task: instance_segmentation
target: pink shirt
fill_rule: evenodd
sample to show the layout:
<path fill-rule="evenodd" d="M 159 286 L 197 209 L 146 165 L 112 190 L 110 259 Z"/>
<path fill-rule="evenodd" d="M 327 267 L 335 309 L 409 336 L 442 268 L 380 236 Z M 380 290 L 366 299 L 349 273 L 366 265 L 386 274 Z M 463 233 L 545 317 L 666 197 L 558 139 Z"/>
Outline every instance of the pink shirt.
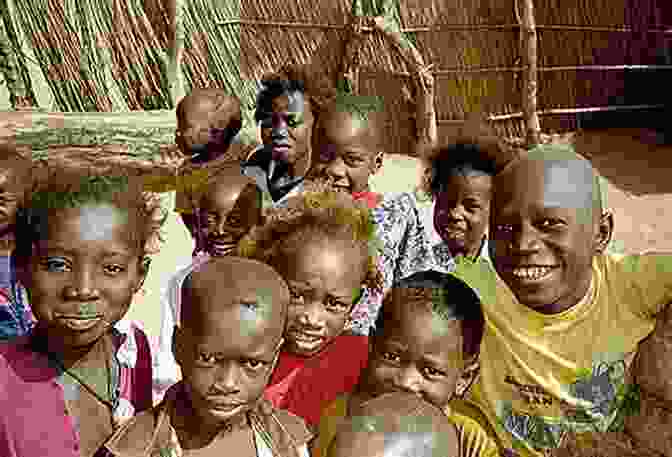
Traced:
<path fill-rule="evenodd" d="M 0 343 L 0 457 L 31 457 L 36 456 L 79 457 L 79 438 L 73 418 L 68 415 L 65 398 L 71 394 L 58 369 L 46 356 L 31 349 L 30 336 L 18 337 L 10 343 Z M 126 408 L 127 414 L 151 408 L 151 358 L 146 338 L 140 329 L 133 327 L 134 331 L 126 335 L 119 333 L 116 357 L 120 365 L 119 388 L 119 410 Z M 135 411 L 128 411 L 129 406 Z"/>

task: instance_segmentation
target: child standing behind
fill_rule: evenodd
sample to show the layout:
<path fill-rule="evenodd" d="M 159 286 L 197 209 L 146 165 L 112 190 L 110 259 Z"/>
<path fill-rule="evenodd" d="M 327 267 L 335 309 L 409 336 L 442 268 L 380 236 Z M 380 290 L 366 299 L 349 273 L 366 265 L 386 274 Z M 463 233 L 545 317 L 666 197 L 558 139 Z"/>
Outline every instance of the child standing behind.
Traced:
<path fill-rule="evenodd" d="M 479 367 L 479 349 L 484 323 L 480 301 L 475 292 L 455 276 L 432 271 L 417 273 L 397 282 L 385 299 L 370 342 L 369 364 L 359 384 L 353 392 L 341 396 L 324 410 L 313 455 L 323 457 L 343 417 L 356 415 L 360 404 L 383 394 L 402 391 L 414 394 L 443 410 L 447 421 L 453 423 L 459 440 L 460 456 L 496 456 L 499 450 L 477 422 L 453 411 L 449 404 L 453 398 L 463 396 L 477 376 Z"/>
<path fill-rule="evenodd" d="M 107 455 L 122 457 L 133 455 L 145 457 L 207 455 L 301 457 L 308 456 L 306 444 L 312 437 L 302 420 L 286 412 L 274 409 L 261 398 L 277 359 L 283 340 L 283 332 L 287 317 L 288 289 L 282 279 L 272 268 L 252 260 L 230 257 L 207 261 L 192 271 L 182 285 L 182 301 L 184 305 L 180 314 L 180 326 L 175 330 L 174 341 L 175 357 L 184 372 L 184 380 L 171 388 L 162 403 L 153 409 L 137 416 L 120 429 L 106 444 Z"/>
<path fill-rule="evenodd" d="M 353 308 L 370 293 L 380 291 L 380 280 L 372 251 L 373 223 L 365 204 L 353 201 L 349 195 L 330 191 L 312 182 L 302 193 L 287 200 L 287 206 L 270 212 L 264 225 L 252 231 L 249 239 L 241 241 L 241 253 L 264 261 L 275 268 L 288 283 L 291 295 L 288 324 L 285 334 L 286 341 L 277 366 L 265 395 L 277 407 L 286 409 L 304 418 L 311 426 L 318 423 L 321 410 L 339 394 L 350 390 L 358 381 L 360 372 L 367 362 L 367 337 L 347 335 L 345 329 L 351 325 Z"/>
<path fill-rule="evenodd" d="M 18 280 L 26 289 L 37 324 L 30 334 L 0 346 L 0 455 L 10 457 L 47 455 L 91 457 L 113 432 L 115 426 L 134 413 L 151 407 L 151 358 L 147 338 L 138 327 L 122 332 L 115 326 L 127 312 L 135 294 L 140 288 L 148 270 L 147 251 L 158 231 L 155 215 L 159 204 L 141 191 L 141 183 L 134 183 L 123 177 L 99 178 L 58 172 L 40 183 L 19 206 L 15 230 L 16 248 L 12 254 Z"/>

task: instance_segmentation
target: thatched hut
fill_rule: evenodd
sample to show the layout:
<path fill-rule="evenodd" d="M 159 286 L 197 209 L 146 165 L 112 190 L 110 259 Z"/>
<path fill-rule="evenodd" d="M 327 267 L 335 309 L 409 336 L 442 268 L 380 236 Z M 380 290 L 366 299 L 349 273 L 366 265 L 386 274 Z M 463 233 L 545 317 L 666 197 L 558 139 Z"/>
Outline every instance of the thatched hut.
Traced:
<path fill-rule="evenodd" d="M 95 141 L 109 143 L 126 136 L 134 138 L 125 145 L 139 145 L 141 152 L 172 140 L 172 109 L 182 94 L 197 86 L 218 86 L 238 95 L 250 109 L 258 77 L 288 62 L 310 63 L 333 82 L 347 75 L 356 93 L 381 96 L 390 115 L 388 152 L 414 154 L 420 136 L 446 138 L 469 112 L 485 112 L 503 135 L 538 141 L 538 131 L 575 131 L 585 112 L 637 112 L 661 106 L 661 87 L 670 74 L 672 6 L 665 0 L 488 0 L 475 2 L 463 0 L 340 0 L 320 2 L 266 0 L 242 2 L 155 0 L 37 2 L 33 0 L 4 0 L 0 13 L 0 63 L 6 84 L 0 90 L 13 106 L 33 106 L 50 112 L 87 113 L 66 115 L 58 135 L 49 134 L 49 121 L 41 115 L 17 137 L 17 142 L 37 146 L 48 141 L 79 141 L 91 133 L 88 120 L 95 118 L 117 130 L 108 140 L 100 130 Z M 246 115 L 248 138 L 255 138 L 249 110 Z M 96 110 L 110 115 L 89 115 Z M 432 126 L 434 113 L 438 132 Z"/>

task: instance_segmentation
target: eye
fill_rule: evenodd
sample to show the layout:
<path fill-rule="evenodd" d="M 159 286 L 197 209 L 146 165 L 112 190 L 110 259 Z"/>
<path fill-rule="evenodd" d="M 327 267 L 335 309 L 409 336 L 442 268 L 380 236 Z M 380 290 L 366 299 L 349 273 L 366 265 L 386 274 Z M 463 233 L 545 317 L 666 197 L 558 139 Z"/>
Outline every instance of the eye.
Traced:
<path fill-rule="evenodd" d="M 541 222 L 541 226 L 545 228 L 554 229 L 560 228 L 560 227 L 564 225 L 564 221 L 563 221 L 559 219 L 550 218 L 546 218 L 548 219 L 543 219 Z"/>
<path fill-rule="evenodd" d="M 207 353 L 203 352 L 199 352 L 197 360 L 200 363 L 208 365 L 212 365 L 216 364 L 216 357 L 212 354 Z"/>
<path fill-rule="evenodd" d="M 119 274 L 125 272 L 126 270 L 123 266 L 117 265 L 108 265 L 104 267 L 105 271 L 110 274 L 113 275 Z"/>
<path fill-rule="evenodd" d="M 347 156 L 345 161 L 349 166 L 354 167 L 360 166 L 366 161 L 360 157 L 354 156 Z"/>
<path fill-rule="evenodd" d="M 335 312 L 339 313 L 348 312 L 351 306 L 350 304 L 347 304 L 332 297 L 327 298 L 326 306 L 329 311 Z"/>
<path fill-rule="evenodd" d="M 387 351 L 380 353 L 382 359 L 391 362 L 396 363 L 400 362 L 400 356 L 397 354 Z"/>
<path fill-rule="evenodd" d="M 290 288 L 290 297 L 292 301 L 303 301 L 303 294 L 294 290 L 291 290 Z"/>
<path fill-rule="evenodd" d="M 427 376 L 430 377 L 441 377 L 446 376 L 445 372 L 442 371 L 432 367 L 425 367 L 424 371 Z"/>
<path fill-rule="evenodd" d="M 47 271 L 52 272 L 63 273 L 67 272 L 71 269 L 68 264 L 64 259 L 51 258 L 42 262 L 41 264 Z"/>
<path fill-rule="evenodd" d="M 258 370 L 266 366 L 267 364 L 268 363 L 262 361 L 251 359 L 245 359 L 241 361 L 246 367 L 252 370 Z"/>

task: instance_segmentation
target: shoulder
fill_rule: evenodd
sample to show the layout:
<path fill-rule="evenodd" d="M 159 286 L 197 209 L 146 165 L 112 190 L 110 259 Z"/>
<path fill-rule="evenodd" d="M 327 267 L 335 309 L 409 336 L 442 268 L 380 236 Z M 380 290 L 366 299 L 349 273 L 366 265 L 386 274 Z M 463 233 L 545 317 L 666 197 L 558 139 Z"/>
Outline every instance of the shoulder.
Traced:
<path fill-rule="evenodd" d="M 305 420 L 285 410 L 275 408 L 270 402 L 263 400 L 259 408 L 260 417 L 264 423 L 266 429 L 274 439 L 274 441 L 284 447 L 288 445 L 299 446 L 305 445 L 312 440 L 314 434 L 308 427 Z"/>
<path fill-rule="evenodd" d="M 120 457 L 141 456 L 145 456 L 145 451 L 150 445 L 153 437 L 156 431 L 157 423 L 157 410 L 151 409 L 135 416 L 120 427 L 108 440 L 105 444 L 105 448 L 114 455 Z M 169 424 L 165 421 L 165 427 L 161 427 L 157 436 L 157 441 L 169 440 Z"/>

